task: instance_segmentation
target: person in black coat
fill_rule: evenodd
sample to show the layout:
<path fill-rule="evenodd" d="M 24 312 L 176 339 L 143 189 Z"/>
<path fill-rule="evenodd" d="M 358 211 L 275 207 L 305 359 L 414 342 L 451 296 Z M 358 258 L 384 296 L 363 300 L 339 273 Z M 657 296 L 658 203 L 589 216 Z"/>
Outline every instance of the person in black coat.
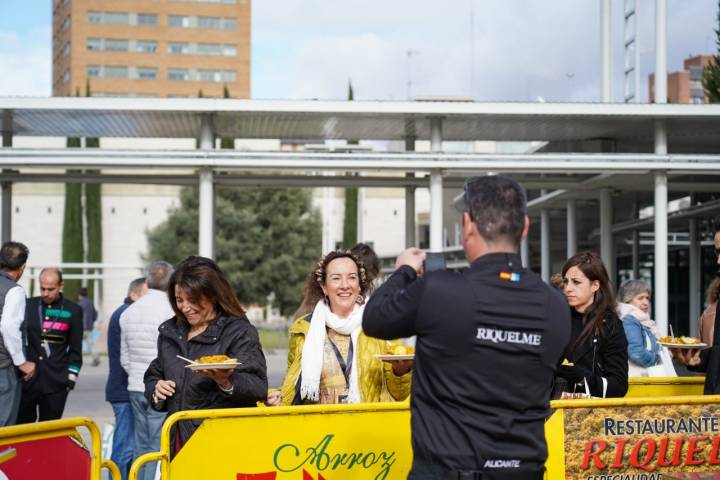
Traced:
<path fill-rule="evenodd" d="M 628 391 L 628 360 L 627 341 L 621 321 L 615 313 L 615 299 L 606 268 L 598 255 L 592 252 L 581 252 L 570 258 L 563 267 L 562 276 L 564 280 L 563 291 L 571 310 L 571 339 L 565 351 L 563 362 L 558 368 L 554 393 L 554 397 L 560 396 L 562 392 L 575 393 L 588 393 L 595 397 L 623 397 Z"/>
<path fill-rule="evenodd" d="M 265 359 L 255 327 L 251 325 L 237 299 L 227 278 L 213 260 L 192 255 L 180 263 L 171 277 L 168 288 L 169 299 L 176 316 L 159 326 L 158 355 L 150 365 L 144 376 L 145 396 L 154 409 L 171 414 L 181 410 L 252 407 L 267 397 L 267 375 Z M 235 369 L 211 369 L 191 371 L 178 355 L 194 360 L 210 355 L 227 355 L 240 363 Z M 173 452 L 178 452 L 202 421 L 184 421 L 179 423 L 172 433 Z"/>
<path fill-rule="evenodd" d="M 26 308 L 27 344 L 27 358 L 38 366 L 35 376 L 23 384 L 18 420 L 19 424 L 58 419 L 62 417 L 68 394 L 74 387 L 82 365 L 83 314 L 79 306 L 62 295 L 63 282 L 61 271 L 56 268 L 47 268 L 42 270 L 39 276 L 41 296 L 28 299 Z"/>

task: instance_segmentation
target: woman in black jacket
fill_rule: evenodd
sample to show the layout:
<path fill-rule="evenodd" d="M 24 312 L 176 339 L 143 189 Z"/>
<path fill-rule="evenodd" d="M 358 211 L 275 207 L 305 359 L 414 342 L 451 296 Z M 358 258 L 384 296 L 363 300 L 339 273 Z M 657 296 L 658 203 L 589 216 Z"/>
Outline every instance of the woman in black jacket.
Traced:
<path fill-rule="evenodd" d="M 555 392 L 588 393 L 595 397 L 624 397 L 628 388 L 628 361 L 627 342 L 622 324 L 615 312 L 615 299 L 606 268 L 598 255 L 592 252 L 581 252 L 570 258 L 563 267 L 562 276 L 564 281 L 563 290 L 571 310 L 571 338 L 565 352 L 563 364 L 558 367 Z"/>
<path fill-rule="evenodd" d="M 254 407 L 257 401 L 265 399 L 267 391 L 267 376 L 265 359 L 256 329 L 249 323 L 227 278 L 214 261 L 203 257 L 191 256 L 180 263 L 170 279 L 168 290 L 169 299 L 176 316 L 159 326 L 158 356 L 150 365 L 144 376 L 146 398 L 155 410 L 171 413 L 183 410 L 246 407 Z M 195 360 L 205 355 L 224 355 L 238 360 L 239 364 L 236 369 L 211 369 L 191 371 L 178 355 Z M 181 421 L 172 434 L 173 451 L 178 452 L 202 421 Z"/>

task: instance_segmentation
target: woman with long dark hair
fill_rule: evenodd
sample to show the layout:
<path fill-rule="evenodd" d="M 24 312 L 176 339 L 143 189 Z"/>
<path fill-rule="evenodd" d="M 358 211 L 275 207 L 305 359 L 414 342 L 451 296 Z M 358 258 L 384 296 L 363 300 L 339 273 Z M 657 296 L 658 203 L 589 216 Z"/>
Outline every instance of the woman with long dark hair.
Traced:
<path fill-rule="evenodd" d="M 160 325 L 157 357 L 150 365 L 144 376 L 146 398 L 153 408 L 171 414 L 180 410 L 252 407 L 266 396 L 267 386 L 266 362 L 256 329 L 249 322 L 226 276 L 212 259 L 192 255 L 179 263 L 171 277 L 167 293 L 176 316 Z M 178 355 L 194 360 L 207 356 L 224 355 L 238 361 L 237 367 L 232 369 L 208 369 L 191 371 Z M 182 421 L 173 432 L 173 451 L 177 451 L 189 438 L 199 425 L 198 421 Z"/>
<path fill-rule="evenodd" d="M 586 393 L 596 397 L 621 397 L 626 394 L 628 387 L 628 347 L 622 323 L 615 312 L 615 296 L 605 267 L 600 257 L 593 252 L 581 252 L 570 258 L 561 269 L 564 282 L 563 290 L 571 310 L 571 338 L 565 352 L 563 364 L 558 367 L 555 392 Z"/>

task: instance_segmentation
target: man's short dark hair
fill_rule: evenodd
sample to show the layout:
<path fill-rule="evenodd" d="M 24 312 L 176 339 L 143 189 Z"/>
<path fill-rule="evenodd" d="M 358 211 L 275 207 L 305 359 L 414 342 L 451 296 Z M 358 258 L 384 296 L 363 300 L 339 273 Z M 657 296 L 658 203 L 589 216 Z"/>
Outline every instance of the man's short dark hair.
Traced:
<path fill-rule="evenodd" d="M 129 283 L 127 295 L 128 297 L 132 292 L 138 295 L 141 293 L 143 286 L 146 282 L 146 277 L 139 277 Z"/>
<path fill-rule="evenodd" d="M 79 290 L 78 294 L 79 296 L 88 297 L 88 291 L 87 287 L 81 287 Z"/>
<path fill-rule="evenodd" d="M 29 254 L 28 248 L 20 242 L 9 241 L 4 243 L 0 249 L 0 270 L 7 271 L 15 271 L 20 269 L 26 264 Z"/>
<path fill-rule="evenodd" d="M 466 182 L 464 196 L 465 208 L 483 238 L 489 243 L 507 242 L 517 247 L 521 243 L 527 209 L 526 193 L 523 187 L 516 181 L 508 177 L 494 175 L 473 178 Z"/>
<path fill-rule="evenodd" d="M 172 266 L 168 262 L 162 261 L 155 261 L 148 267 L 146 281 L 148 288 L 164 291 L 167 289 L 170 278 L 174 270 Z"/>

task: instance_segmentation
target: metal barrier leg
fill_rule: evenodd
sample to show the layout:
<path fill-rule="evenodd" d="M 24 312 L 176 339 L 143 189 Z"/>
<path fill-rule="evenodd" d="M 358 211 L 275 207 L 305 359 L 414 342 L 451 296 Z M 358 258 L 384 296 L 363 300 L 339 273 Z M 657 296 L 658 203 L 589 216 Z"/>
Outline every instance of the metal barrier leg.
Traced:
<path fill-rule="evenodd" d="M 121 480 L 121 474 L 118 467 L 112 460 L 107 459 L 102 461 L 101 467 L 108 470 L 112 479 L 113 480 Z"/>
<path fill-rule="evenodd" d="M 164 462 L 167 460 L 167 456 L 160 452 L 151 452 L 142 455 L 135 460 L 132 464 L 128 476 L 128 480 L 137 480 L 140 468 L 147 463 L 161 461 L 159 462 Z"/>

